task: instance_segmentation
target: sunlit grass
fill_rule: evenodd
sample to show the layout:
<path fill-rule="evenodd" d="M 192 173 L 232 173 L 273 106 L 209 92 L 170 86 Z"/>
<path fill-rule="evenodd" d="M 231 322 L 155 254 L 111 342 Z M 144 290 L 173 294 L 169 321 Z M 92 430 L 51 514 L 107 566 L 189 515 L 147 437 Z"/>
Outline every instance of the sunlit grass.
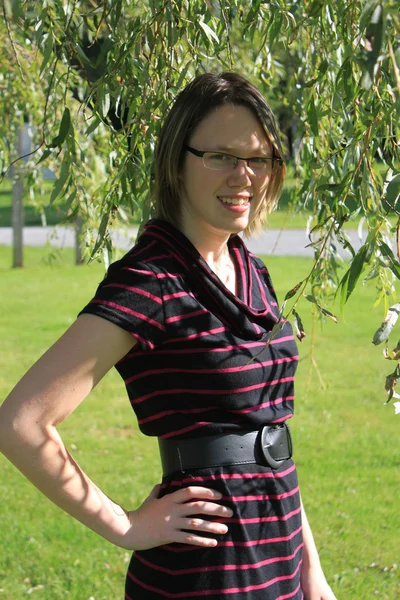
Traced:
<path fill-rule="evenodd" d="M 392 566 L 399 561 L 398 533 L 400 528 L 398 496 L 400 478 L 398 442 L 400 429 L 400 416 L 395 417 L 392 405 L 384 406 L 384 379 L 391 366 L 382 359 L 382 351 L 371 344 L 372 335 L 382 320 L 381 308 L 372 311 L 374 292 L 372 288 L 357 290 L 349 302 L 344 322 L 315 323 L 315 336 L 310 306 L 305 300 L 298 305 L 308 336 L 299 347 L 300 359 L 296 389 L 297 395 L 296 415 L 292 422 L 295 451 L 303 497 L 326 573 L 340 600 L 396 599 L 400 597 L 399 571 Z M 4 458 L 0 456 L 0 486 L 2 497 L 0 508 L 0 600 L 19 600 L 30 592 L 35 599 L 114 600 L 122 598 L 128 553 L 107 543 L 66 516 L 41 496 Z M 52 267 L 45 264 L 46 250 L 26 249 L 26 269 L 10 271 L 10 249 L 0 246 L 1 315 L 0 398 L 4 397 L 29 366 L 71 323 L 82 306 L 89 300 L 104 272 L 101 263 L 83 267 L 74 267 L 72 251 L 64 250 Z M 118 375 L 112 370 L 93 393 L 60 428 L 63 438 L 81 465 L 104 491 L 127 507 L 133 508 L 141 502 L 161 476 L 155 440 L 146 438 L 139 433 L 133 413 Z M 266 261 L 280 297 L 308 272 L 311 262 L 307 259 L 268 257 Z M 314 364 L 309 356 L 313 348 Z"/>

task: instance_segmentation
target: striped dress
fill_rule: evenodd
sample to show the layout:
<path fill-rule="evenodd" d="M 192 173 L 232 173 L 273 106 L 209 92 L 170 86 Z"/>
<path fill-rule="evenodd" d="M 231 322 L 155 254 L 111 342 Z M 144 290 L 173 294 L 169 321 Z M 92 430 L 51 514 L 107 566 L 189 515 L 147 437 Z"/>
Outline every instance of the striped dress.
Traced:
<path fill-rule="evenodd" d="M 293 416 L 294 378 L 298 357 L 290 324 L 286 322 L 271 332 L 278 319 L 278 307 L 267 269 L 258 258 L 250 254 L 238 235 L 229 240 L 229 250 L 235 265 L 238 284 L 238 296 L 233 295 L 212 271 L 196 249 L 180 231 L 162 220 L 154 219 L 147 224 L 137 244 L 123 258 L 112 265 L 92 300 L 82 311 L 108 319 L 132 334 L 138 344 L 115 366 L 125 383 L 131 404 L 143 434 L 165 438 L 187 438 L 260 429 L 265 423 L 281 422 Z M 133 553 L 126 579 L 125 600 L 179 599 L 208 597 L 234 600 L 302 600 L 300 574 L 303 546 L 299 491 L 295 465 L 290 458 L 276 471 L 263 464 L 237 465 L 178 472 L 163 478 L 161 490 L 162 496 L 189 485 L 210 486 L 224 494 L 220 502 L 234 510 L 232 518 L 217 519 L 228 524 L 228 534 L 217 535 L 218 545 L 212 549 L 175 543 Z"/>

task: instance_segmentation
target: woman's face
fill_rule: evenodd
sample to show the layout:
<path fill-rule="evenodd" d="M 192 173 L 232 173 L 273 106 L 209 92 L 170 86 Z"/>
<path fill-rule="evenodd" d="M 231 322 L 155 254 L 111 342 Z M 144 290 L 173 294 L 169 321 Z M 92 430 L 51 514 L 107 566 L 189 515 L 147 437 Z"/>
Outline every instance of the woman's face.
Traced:
<path fill-rule="evenodd" d="M 265 198 L 272 171 L 272 160 L 266 170 L 255 172 L 241 159 L 234 168 L 219 170 L 212 170 L 203 165 L 203 159 L 187 151 L 181 173 L 182 191 L 181 210 L 183 231 L 192 241 L 204 235 L 222 237 L 242 231 L 252 222 L 257 208 Z M 259 121 L 247 107 L 236 105 L 223 105 L 213 110 L 202 120 L 190 138 L 188 146 L 199 151 L 210 151 L 227 153 L 241 158 L 272 157 L 272 147 Z"/>

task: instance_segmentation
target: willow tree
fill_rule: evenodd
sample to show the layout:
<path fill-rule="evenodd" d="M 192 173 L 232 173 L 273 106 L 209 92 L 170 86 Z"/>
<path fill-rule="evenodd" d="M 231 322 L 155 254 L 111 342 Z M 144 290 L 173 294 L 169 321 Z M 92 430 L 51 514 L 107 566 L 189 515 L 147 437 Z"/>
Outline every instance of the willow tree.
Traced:
<path fill-rule="evenodd" d="M 258 0 L 143 0 L 140 4 L 131 0 L 48 0 L 41 2 L 4 0 L 2 34 L 4 40 L 0 70 L 4 119 L 0 123 L 1 160 L 5 169 L 10 163 L 17 123 L 23 114 L 31 123 L 36 145 L 29 164 L 31 176 L 38 174 L 40 166 L 48 164 L 58 173 L 50 202 L 64 201 L 72 215 L 78 212 L 84 216 L 86 246 L 91 256 L 112 251 L 110 230 L 138 210 L 145 221 L 152 211 L 152 161 L 159 123 L 177 92 L 197 73 L 232 69 L 240 71 L 261 89 L 280 115 L 296 180 L 291 199 L 293 210 L 307 209 L 310 215 L 309 228 L 315 259 L 310 275 L 292 289 L 285 298 L 287 314 L 292 313 L 301 338 L 301 322 L 296 309 L 300 297 L 305 297 L 329 317 L 331 313 L 320 307 L 324 296 L 336 291 L 343 307 L 360 279 L 375 279 L 378 298 L 389 309 L 400 270 L 395 238 L 400 229 L 400 204 L 397 193 L 400 176 L 400 17 L 397 0 L 273 0 L 269 2 Z M 364 244 L 356 253 L 342 226 L 347 222 L 359 223 L 360 218 L 367 234 Z M 374 338 L 375 343 L 386 341 L 395 322 L 400 305 L 395 305 Z M 396 348 L 385 355 L 395 361 L 396 368 L 386 381 L 389 400 L 400 375 L 400 351 Z M 340 245 L 347 249 L 350 257 L 344 275 L 338 253 Z"/>

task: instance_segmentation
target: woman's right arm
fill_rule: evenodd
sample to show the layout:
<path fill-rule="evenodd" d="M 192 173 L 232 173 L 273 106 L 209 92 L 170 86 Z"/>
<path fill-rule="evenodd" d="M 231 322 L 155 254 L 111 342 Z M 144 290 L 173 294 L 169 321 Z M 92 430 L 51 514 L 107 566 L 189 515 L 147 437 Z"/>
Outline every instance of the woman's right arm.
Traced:
<path fill-rule="evenodd" d="M 223 533 L 226 528 L 221 524 L 191 519 L 189 514 L 200 513 L 216 516 L 228 516 L 226 509 L 214 502 L 219 498 L 215 491 L 204 488 L 187 488 L 158 500 L 154 491 L 138 510 L 129 512 L 105 495 L 82 470 L 65 447 L 56 426 L 70 415 L 114 364 L 135 345 L 132 336 L 121 328 L 102 318 L 86 314 L 81 316 L 23 377 L 0 408 L 0 450 L 48 498 L 86 526 L 116 545 L 131 549 L 143 549 L 174 541 L 206 546 L 215 545 L 215 539 L 198 536 L 195 532 Z M 182 528 L 195 530 L 190 534 L 182 532 Z"/>

